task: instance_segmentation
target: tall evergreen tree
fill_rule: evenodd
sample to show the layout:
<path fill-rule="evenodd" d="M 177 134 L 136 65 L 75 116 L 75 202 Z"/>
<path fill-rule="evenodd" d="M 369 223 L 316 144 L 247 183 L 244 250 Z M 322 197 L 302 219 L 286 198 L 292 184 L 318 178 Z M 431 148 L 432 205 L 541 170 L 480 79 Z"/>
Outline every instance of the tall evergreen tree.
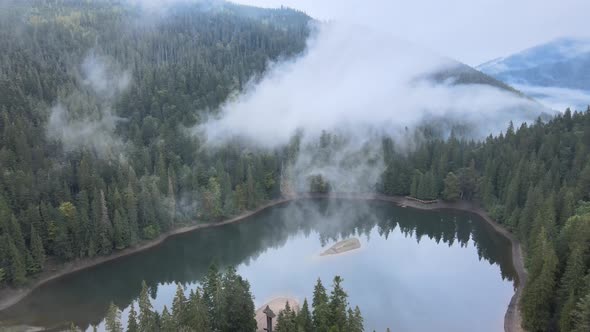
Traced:
<path fill-rule="evenodd" d="M 140 331 L 138 322 L 137 321 L 137 314 L 135 310 L 135 306 L 132 302 L 131 307 L 129 313 L 127 324 L 127 328 L 126 332 L 138 332 Z"/>
<path fill-rule="evenodd" d="M 313 322 L 307 299 L 304 299 L 304 301 L 300 311 L 297 316 L 297 324 L 300 332 L 312 332 L 313 330 Z"/>
<path fill-rule="evenodd" d="M 330 309 L 328 301 L 328 297 L 325 289 L 319 277 L 314 288 L 312 303 L 313 310 L 312 315 L 313 324 L 316 331 L 321 332 L 327 332 L 330 327 Z"/>
<path fill-rule="evenodd" d="M 105 317 L 105 322 L 106 330 L 109 332 L 122 332 L 123 330 L 120 318 L 121 318 L 121 313 L 118 307 L 112 302 L 111 302 L 108 309 L 106 319 Z"/>
<path fill-rule="evenodd" d="M 153 331 L 157 328 L 157 323 L 155 315 L 152 308 L 151 302 L 149 298 L 148 289 L 147 284 L 143 281 L 138 303 L 139 309 L 139 331 Z"/>
<path fill-rule="evenodd" d="M 340 276 L 335 276 L 333 282 L 333 288 L 330 295 L 329 302 L 329 318 L 328 323 L 330 327 L 336 326 L 339 331 L 344 331 L 347 320 L 348 296 L 344 290 L 341 284 L 343 280 Z"/>
<path fill-rule="evenodd" d="M 34 268 L 33 272 L 36 273 L 42 271 L 45 263 L 45 252 L 42 240 L 35 227 L 32 225 L 30 234 L 31 242 L 30 246 L 32 258 L 33 258 Z"/>

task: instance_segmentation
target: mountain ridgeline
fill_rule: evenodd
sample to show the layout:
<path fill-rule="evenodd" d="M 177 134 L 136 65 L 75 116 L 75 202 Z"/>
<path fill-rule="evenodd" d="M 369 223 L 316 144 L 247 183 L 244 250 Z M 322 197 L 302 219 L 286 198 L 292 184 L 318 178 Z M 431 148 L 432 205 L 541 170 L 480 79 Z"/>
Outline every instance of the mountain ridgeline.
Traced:
<path fill-rule="evenodd" d="M 127 2 L 112 0 L 97 1 L 47 0 L 43 1 L 8 1 L 0 4 L 0 38 L 4 50 L 0 56 L 0 283 L 5 287 L 26 286 L 40 274 L 67 261 L 106 255 L 154 238 L 174 228 L 193 223 L 219 220 L 250 210 L 289 191 L 283 177 L 284 169 L 297 158 L 301 142 L 295 137 L 289 146 L 271 151 L 244 146 L 239 142 L 213 149 L 189 129 L 215 115 L 218 106 L 265 72 L 270 62 L 293 57 L 303 52 L 312 29 L 308 15 L 289 9 L 262 9 L 213 1 L 177 4 L 155 11 Z M 590 110 L 583 112 L 566 112 L 549 121 L 508 128 L 505 133 L 479 141 L 466 140 L 454 131 L 449 135 L 437 134 L 435 124 L 415 131 L 416 148 L 410 150 L 386 136 L 380 146 L 386 168 L 374 190 L 388 195 L 410 195 L 423 199 L 469 200 L 482 203 L 496 219 L 516 234 L 526 247 L 529 276 L 521 304 L 525 327 L 530 331 L 587 331 L 590 323 L 590 209 L 585 201 L 590 200 Z M 437 80 L 453 79 L 456 84 L 487 84 L 518 93 L 514 89 L 466 66 L 457 72 L 434 74 Z M 328 192 L 331 186 L 318 174 L 309 174 L 310 192 Z M 322 156 L 337 148 L 338 140 L 326 133 L 316 147 Z"/>
<path fill-rule="evenodd" d="M 547 87 L 557 87 L 590 91 L 590 85 L 590 40 L 581 38 L 560 38 L 503 58 L 496 59 L 482 64 L 476 68 L 504 82 Z"/>

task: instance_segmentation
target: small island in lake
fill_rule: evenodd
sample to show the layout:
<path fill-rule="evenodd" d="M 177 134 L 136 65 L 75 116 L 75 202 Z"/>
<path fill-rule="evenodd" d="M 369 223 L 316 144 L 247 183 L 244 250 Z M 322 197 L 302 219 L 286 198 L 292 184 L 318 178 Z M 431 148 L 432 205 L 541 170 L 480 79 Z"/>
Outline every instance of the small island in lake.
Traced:
<path fill-rule="evenodd" d="M 359 239 L 355 238 L 350 238 L 338 242 L 328 249 L 320 254 L 320 256 L 334 255 L 339 254 L 360 248 L 361 246 Z"/>

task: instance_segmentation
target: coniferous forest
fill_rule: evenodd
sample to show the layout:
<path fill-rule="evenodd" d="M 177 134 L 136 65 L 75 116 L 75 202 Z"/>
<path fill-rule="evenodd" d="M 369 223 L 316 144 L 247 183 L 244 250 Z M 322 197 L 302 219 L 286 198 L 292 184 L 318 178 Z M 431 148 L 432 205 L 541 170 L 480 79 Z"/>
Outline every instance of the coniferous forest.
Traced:
<path fill-rule="evenodd" d="M 121 1 L 27 0 L 0 2 L 0 274 L 0 287 L 25 287 L 45 272 L 65 262 L 105 255 L 151 240 L 170 230 L 189 224 L 219 221 L 281 197 L 283 165 L 294 159 L 299 147 L 297 138 L 289 146 L 272 151 L 246 148 L 238 142 L 211 150 L 190 129 L 214 115 L 219 106 L 264 73 L 271 63 L 303 53 L 312 26 L 309 16 L 291 9 L 262 9 L 217 2 L 172 7 L 163 14 L 146 12 Z M 524 328 L 529 331 L 590 331 L 590 110 L 567 111 L 550 119 L 514 126 L 511 122 L 504 132 L 478 141 L 453 132 L 444 136 L 433 124 L 416 129 L 416 148 L 409 151 L 387 136 L 380 143 L 386 167 L 374 191 L 388 195 L 407 195 L 422 199 L 466 200 L 483 206 L 493 218 L 514 233 L 524 245 L 528 279 L 521 302 Z M 179 330 L 182 323 L 195 329 L 223 312 L 212 313 L 207 286 L 187 299 L 177 296 L 177 306 L 157 317 L 140 297 L 138 324 L 157 324 L 165 331 Z M 286 309 L 280 316 L 279 331 L 327 331 L 332 325 L 321 325 L 305 304 L 298 314 Z M 345 308 L 330 311 L 347 316 L 326 318 L 339 324 L 362 324 L 359 312 Z M 232 270 L 216 281 L 249 293 L 248 284 Z M 319 176 L 310 177 L 311 192 L 329 192 L 331 185 Z M 323 289 L 322 303 L 313 303 L 313 311 L 344 305 L 328 299 Z M 328 150 L 339 143 L 328 134 L 324 134 L 318 148 Z M 107 321 L 117 330 L 118 309 L 112 306 Z M 359 331 L 363 328 L 342 326 L 333 331 Z M 191 307 L 195 315 L 185 316 L 184 307 Z M 216 331 L 249 330 L 220 327 Z M 249 295 L 243 299 L 250 306 Z"/>
<path fill-rule="evenodd" d="M 185 296 L 182 286 L 178 284 L 171 308 L 164 307 L 161 314 L 154 310 L 150 302 L 148 286 L 143 282 L 138 302 L 138 312 L 132 304 L 125 329 L 122 325 L 120 309 L 114 304 L 110 304 L 105 320 L 106 330 L 112 332 L 160 331 L 164 332 L 187 331 L 219 331 L 224 332 L 257 331 L 257 324 L 254 313 L 254 305 L 248 281 L 244 279 L 231 267 L 224 273 L 219 272 L 215 265 L 211 265 L 202 287 L 190 292 L 189 297 Z M 358 306 L 353 309 L 348 306 L 348 296 L 342 285 L 342 277 L 336 276 L 333 281 L 333 287 L 329 294 L 319 278 L 314 288 L 311 308 L 306 298 L 300 310 L 293 309 L 287 301 L 284 308 L 276 315 L 274 331 L 283 332 L 341 331 L 356 332 L 364 332 L 362 315 Z M 73 323 L 69 330 L 78 331 Z"/>

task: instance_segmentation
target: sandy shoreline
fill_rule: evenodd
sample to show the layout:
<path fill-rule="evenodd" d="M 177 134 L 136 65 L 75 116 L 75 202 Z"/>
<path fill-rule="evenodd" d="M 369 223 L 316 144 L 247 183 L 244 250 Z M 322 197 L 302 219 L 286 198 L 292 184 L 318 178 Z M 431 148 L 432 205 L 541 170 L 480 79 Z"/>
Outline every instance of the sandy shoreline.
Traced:
<path fill-rule="evenodd" d="M 113 260 L 140 252 L 157 246 L 169 238 L 176 235 L 194 231 L 200 229 L 210 228 L 235 223 L 252 216 L 268 208 L 300 199 L 317 198 L 327 198 L 365 200 L 374 200 L 388 202 L 403 206 L 425 210 L 437 210 L 446 209 L 466 211 L 477 214 L 498 232 L 510 240 L 512 247 L 512 261 L 518 277 L 518 286 L 510 302 L 505 315 L 504 328 L 506 332 L 517 332 L 524 331 L 521 327 L 521 315 L 518 309 L 522 291 L 527 279 L 527 273 L 525 269 L 521 245 L 514 235 L 496 222 L 481 208 L 471 203 L 462 201 L 453 203 L 449 202 L 439 202 L 426 204 L 399 196 L 388 196 L 373 194 L 308 194 L 295 197 L 276 200 L 271 201 L 254 210 L 243 213 L 237 216 L 221 222 L 192 225 L 178 228 L 164 234 L 153 240 L 144 242 L 137 246 L 119 251 L 111 255 L 79 260 L 64 264 L 56 271 L 46 271 L 34 282 L 30 286 L 18 289 L 8 288 L 0 290 L 0 312 L 14 305 L 30 294 L 33 290 L 50 281 L 78 271 L 102 264 Z"/>

